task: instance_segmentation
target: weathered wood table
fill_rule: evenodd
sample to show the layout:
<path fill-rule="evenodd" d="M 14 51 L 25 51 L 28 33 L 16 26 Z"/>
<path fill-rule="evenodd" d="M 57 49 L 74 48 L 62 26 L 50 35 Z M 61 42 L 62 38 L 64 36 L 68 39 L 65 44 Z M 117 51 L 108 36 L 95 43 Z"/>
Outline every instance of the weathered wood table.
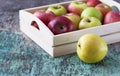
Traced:
<path fill-rule="evenodd" d="M 18 11 L 21 9 L 33 7 L 38 6 L 55 3 L 59 2 L 68 1 L 66 0 L 0 0 L 0 76 L 120 76 L 120 42 L 109 45 L 109 51 L 107 55 L 104 60 L 103 59 L 100 63 L 92 64 L 87 64 L 83 62 L 77 57 L 76 53 L 64 56 L 59 57 L 57 58 L 53 58 L 49 55 L 41 48 L 37 45 L 30 39 L 22 33 L 19 29 L 19 18 Z M 119 0 L 116 1 L 120 2 Z"/>

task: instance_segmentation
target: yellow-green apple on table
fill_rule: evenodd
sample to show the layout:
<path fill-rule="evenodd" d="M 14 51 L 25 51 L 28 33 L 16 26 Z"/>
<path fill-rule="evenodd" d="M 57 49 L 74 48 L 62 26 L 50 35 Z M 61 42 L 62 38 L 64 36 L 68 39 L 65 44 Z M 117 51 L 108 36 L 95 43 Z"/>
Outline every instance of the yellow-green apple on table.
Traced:
<path fill-rule="evenodd" d="M 57 16 L 53 13 L 51 12 L 45 12 L 45 10 L 39 10 L 37 11 L 36 11 L 32 14 L 34 15 L 40 19 L 45 25 L 48 25 L 49 22 Z M 36 27 L 36 24 L 35 25 Z"/>
<path fill-rule="evenodd" d="M 96 8 L 101 11 L 101 12 L 103 16 L 103 17 L 110 11 L 112 11 L 112 7 L 106 4 L 102 3 L 99 4 L 94 7 Z"/>
<path fill-rule="evenodd" d="M 68 13 L 64 15 L 66 17 L 72 21 L 76 28 L 77 30 L 79 25 L 80 20 L 80 16 L 74 13 Z"/>
<path fill-rule="evenodd" d="M 84 2 L 71 2 L 68 6 L 68 10 L 70 13 L 74 13 L 80 15 L 81 15 L 81 12 L 88 7 L 86 3 Z"/>
<path fill-rule="evenodd" d="M 67 10 L 64 6 L 60 4 L 55 4 L 57 5 L 49 6 L 47 10 L 47 11 L 51 11 L 52 12 L 56 15 L 59 16 L 67 13 Z"/>
<path fill-rule="evenodd" d="M 120 21 L 120 13 L 115 11 L 111 11 L 107 13 L 104 19 L 104 24 L 107 24 Z"/>
<path fill-rule="evenodd" d="M 93 7 L 89 7 L 85 9 L 81 14 L 81 18 L 88 17 L 95 17 L 99 19 L 101 22 L 102 20 L 102 13 L 100 12 L 101 11 Z"/>
<path fill-rule="evenodd" d="M 69 32 L 76 30 L 75 26 L 72 22 L 72 21 L 67 18 L 63 16 L 59 16 L 55 18 L 49 22 L 48 27 L 55 35 L 64 33 Z"/>
<path fill-rule="evenodd" d="M 85 17 L 80 21 L 79 25 L 79 29 L 82 29 L 89 28 L 102 25 L 101 21 L 95 17 Z"/>
<path fill-rule="evenodd" d="M 84 62 L 89 63 L 96 63 L 102 60 L 106 55 L 108 51 L 108 47 L 106 42 L 103 38 L 96 34 L 86 34 L 82 36 L 81 36 L 79 40 L 78 39 L 77 48 L 77 54 L 80 59 Z"/>
<path fill-rule="evenodd" d="M 102 3 L 98 0 L 88 0 L 87 3 L 87 5 L 91 7 L 95 7 L 97 4 Z"/>

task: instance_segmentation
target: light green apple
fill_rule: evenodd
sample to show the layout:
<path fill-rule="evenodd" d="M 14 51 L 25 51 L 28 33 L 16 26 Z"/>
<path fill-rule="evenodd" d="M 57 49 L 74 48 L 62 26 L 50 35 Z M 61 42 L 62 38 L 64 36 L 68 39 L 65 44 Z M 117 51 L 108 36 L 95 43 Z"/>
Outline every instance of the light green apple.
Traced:
<path fill-rule="evenodd" d="M 79 28 L 79 24 L 80 20 L 81 20 L 79 15 L 72 13 L 68 13 L 64 15 L 66 17 L 72 21 L 76 28 L 77 30 Z"/>
<path fill-rule="evenodd" d="M 103 19 L 102 14 L 103 13 L 99 12 L 101 11 L 93 7 L 89 7 L 85 9 L 81 14 L 81 18 L 88 17 L 95 17 L 99 19 L 101 21 L 102 21 L 102 17 Z"/>
<path fill-rule="evenodd" d="M 96 34 L 86 34 L 81 37 L 80 38 L 78 41 L 77 46 L 77 54 L 79 58 L 83 61 L 87 63 L 96 63 L 100 61 L 106 56 L 108 51 L 108 47 L 106 42 L 103 38 Z"/>
<path fill-rule="evenodd" d="M 101 21 L 95 17 L 85 17 L 80 21 L 79 25 L 79 29 L 82 29 L 89 28 L 102 25 Z"/>
<path fill-rule="evenodd" d="M 55 15 L 59 16 L 67 13 L 67 9 L 62 5 L 58 4 L 50 6 L 49 6 L 47 10 L 45 11 L 50 11 L 54 13 Z"/>

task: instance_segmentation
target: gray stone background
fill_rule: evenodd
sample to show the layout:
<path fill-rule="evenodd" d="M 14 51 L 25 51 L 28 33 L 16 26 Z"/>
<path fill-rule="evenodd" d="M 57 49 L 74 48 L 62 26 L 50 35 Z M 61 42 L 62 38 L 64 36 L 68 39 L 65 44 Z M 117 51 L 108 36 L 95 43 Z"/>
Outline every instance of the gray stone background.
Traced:
<path fill-rule="evenodd" d="M 30 39 L 19 30 L 19 15 L 18 11 L 21 9 L 34 7 L 44 5 L 61 2 L 65 1 L 69 1 L 67 0 L 0 0 L 0 76 L 120 76 L 120 44 L 119 42 L 114 44 L 109 45 L 109 50 L 108 54 L 105 58 L 104 60 L 99 63 L 93 64 L 87 64 L 83 62 L 77 57 L 76 53 L 70 54 L 71 55 L 62 56 L 57 58 L 53 58 L 47 54 L 44 50 L 37 45 Z M 119 0 L 116 1 L 120 2 Z"/>

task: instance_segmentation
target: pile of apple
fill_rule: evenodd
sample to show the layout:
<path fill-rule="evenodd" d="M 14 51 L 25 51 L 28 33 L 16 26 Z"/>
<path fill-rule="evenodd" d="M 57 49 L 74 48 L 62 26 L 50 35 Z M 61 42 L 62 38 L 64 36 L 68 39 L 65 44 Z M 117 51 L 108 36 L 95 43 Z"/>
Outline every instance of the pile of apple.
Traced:
<path fill-rule="evenodd" d="M 79 1 L 75 2 L 72 2 L 68 4 L 62 5 L 63 4 L 58 4 L 50 6 L 45 10 L 39 10 L 34 12 L 33 14 L 41 20 L 55 35 L 58 34 L 59 34 L 72 31 L 79 30 L 92 27 L 98 26 L 106 24 L 115 22 L 120 21 L 120 16 L 119 12 L 115 11 L 108 5 L 99 1 L 100 0 L 88 0 L 87 2 L 83 2 Z M 38 25 L 35 23 L 34 22 L 34 26 L 39 29 Z"/>

